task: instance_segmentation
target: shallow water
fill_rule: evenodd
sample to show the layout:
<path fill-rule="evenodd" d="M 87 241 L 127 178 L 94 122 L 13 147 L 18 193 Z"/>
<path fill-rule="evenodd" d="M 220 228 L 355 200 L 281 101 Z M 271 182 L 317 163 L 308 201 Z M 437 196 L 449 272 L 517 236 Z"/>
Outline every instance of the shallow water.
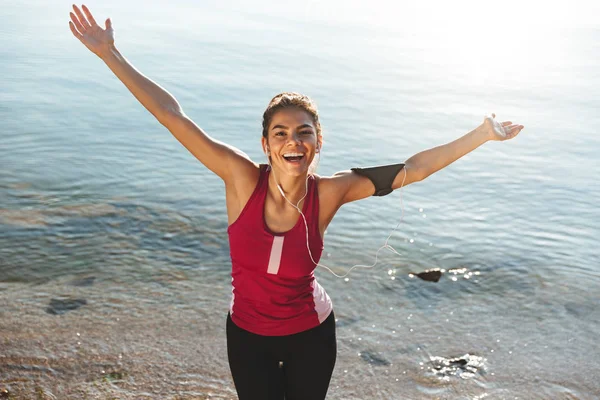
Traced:
<path fill-rule="evenodd" d="M 138 68 L 174 93 L 188 114 L 212 135 L 260 160 L 260 116 L 270 97 L 284 89 L 307 93 L 318 102 L 326 138 L 319 170 L 323 176 L 355 166 L 398 162 L 425 148 L 447 142 L 474 128 L 488 111 L 524 124 L 526 128 L 514 142 L 487 144 L 441 172 L 403 191 L 404 220 L 389 242 L 402 256 L 382 251 L 376 269 L 354 271 L 346 281 L 319 270 L 318 279 L 332 297 L 338 318 L 339 356 L 328 399 L 416 399 L 551 398 L 592 399 L 599 391 L 596 334 L 600 325 L 598 225 L 600 189 L 596 166 L 600 120 L 599 27 L 591 25 L 552 27 L 533 24 L 510 36 L 483 31 L 472 36 L 457 28 L 397 24 L 351 5 L 338 16 L 330 6 L 315 14 L 316 4 L 248 8 L 243 2 L 228 10 L 217 4 L 149 2 L 141 9 L 111 1 L 93 7 L 99 19 L 112 16 L 120 49 Z M 9 6 L 0 18 L 0 73 L 5 76 L 0 93 L 1 140 L 0 215 L 0 383 L 18 398 L 31 398 L 36 391 L 50 398 L 236 398 L 226 363 L 224 324 L 230 297 L 229 259 L 223 186 L 134 100 L 102 64 L 71 37 L 67 25 L 69 4 L 33 0 Z M 327 231 L 323 263 L 340 272 L 355 264 L 372 264 L 375 253 L 401 218 L 400 193 L 345 205 Z M 439 267 L 445 271 L 438 283 L 425 282 L 409 274 Z M 495 54 L 511 54 L 515 62 L 487 61 Z M 491 55 L 480 48 L 487 38 L 496 42 Z"/>

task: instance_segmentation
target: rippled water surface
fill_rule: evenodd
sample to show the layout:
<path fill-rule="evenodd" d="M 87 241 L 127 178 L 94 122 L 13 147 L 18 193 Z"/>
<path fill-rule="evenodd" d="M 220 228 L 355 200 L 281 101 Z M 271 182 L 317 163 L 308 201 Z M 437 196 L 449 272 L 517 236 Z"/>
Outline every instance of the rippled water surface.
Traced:
<path fill-rule="evenodd" d="M 90 6 L 100 21 L 111 15 L 117 34 L 117 46 L 135 66 L 174 93 L 188 114 L 212 136 L 236 146 L 261 163 L 260 116 L 269 99 L 278 92 L 292 90 L 309 94 L 319 105 L 326 140 L 318 172 L 326 176 L 351 167 L 400 162 L 423 149 L 448 142 L 476 127 L 487 112 L 525 124 L 525 130 L 511 143 L 489 143 L 426 180 L 383 198 L 372 198 L 345 206 L 327 230 L 323 262 L 340 272 L 355 264 L 372 264 L 375 253 L 399 221 L 404 204 L 404 219 L 389 242 L 402 256 L 382 251 L 376 269 L 354 271 L 346 281 L 319 269 L 318 278 L 332 298 L 338 319 L 339 355 L 328 399 L 592 399 L 600 392 L 597 333 L 600 326 L 599 199 L 598 159 L 600 118 L 600 28 L 592 24 L 524 24 L 522 15 L 516 32 L 474 21 L 475 35 L 462 25 L 443 25 L 445 10 L 386 10 L 383 2 L 376 11 L 343 4 L 236 2 L 226 8 L 215 2 L 132 2 L 125 5 L 113 0 Z M 72 37 L 67 25 L 70 3 L 30 0 L 6 6 L 0 18 L 0 119 L 0 386 L 17 398 L 236 398 L 226 360 L 224 327 L 230 296 L 230 267 L 223 185 L 145 111 L 101 62 Z M 422 281 L 413 275 L 434 267 L 445 271 L 438 283 Z M 587 12 L 576 7 L 566 17 Z"/>

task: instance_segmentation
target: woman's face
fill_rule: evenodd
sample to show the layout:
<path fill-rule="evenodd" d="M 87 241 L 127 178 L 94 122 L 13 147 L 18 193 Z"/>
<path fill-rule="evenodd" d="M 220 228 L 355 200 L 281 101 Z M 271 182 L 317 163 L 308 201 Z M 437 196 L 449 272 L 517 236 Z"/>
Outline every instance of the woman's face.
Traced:
<path fill-rule="evenodd" d="M 288 108 L 277 111 L 273 116 L 268 131 L 268 139 L 262 138 L 263 149 L 270 152 L 271 163 L 273 167 L 283 172 L 293 176 L 301 176 L 307 174 L 310 165 L 321 143 L 320 138 L 317 138 L 317 133 L 315 124 L 311 115 L 302 109 L 296 108 Z"/>

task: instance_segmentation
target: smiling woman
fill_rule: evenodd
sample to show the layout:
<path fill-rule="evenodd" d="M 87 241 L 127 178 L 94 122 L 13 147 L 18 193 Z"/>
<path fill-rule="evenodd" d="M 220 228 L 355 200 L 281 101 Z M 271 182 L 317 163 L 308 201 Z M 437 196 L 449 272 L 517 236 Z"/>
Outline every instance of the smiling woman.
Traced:
<path fill-rule="evenodd" d="M 299 166 L 309 160 L 313 160 L 310 165 L 309 171 L 314 172 L 317 166 L 312 155 L 319 153 L 323 143 L 322 131 L 316 106 L 312 100 L 306 96 L 298 93 L 281 93 L 272 99 L 263 115 L 263 136 L 262 141 L 263 149 L 270 163 L 275 155 L 281 155 L 285 161 L 292 165 Z M 273 155 L 270 154 L 273 147 Z"/>
<path fill-rule="evenodd" d="M 368 173 L 357 169 L 341 171 L 329 177 L 316 175 L 314 163 L 324 148 L 317 106 L 309 97 L 296 93 L 281 93 L 272 99 L 263 115 L 262 145 L 268 164 L 256 163 L 240 150 L 212 138 L 192 121 L 172 95 L 134 68 L 116 48 L 112 23 L 108 18 L 103 29 L 98 25 L 88 7 L 75 7 L 71 15 L 70 29 L 76 38 L 101 59 L 147 110 L 204 165 L 224 181 L 225 188 L 232 273 L 232 297 L 227 318 L 227 342 L 229 363 L 239 399 L 325 399 L 336 359 L 335 319 L 331 299 L 313 276 L 323 250 L 323 233 L 342 205 L 375 195 L 380 195 L 424 179 L 490 140 L 505 140 L 515 137 L 524 127 L 509 121 L 498 122 L 493 114 L 470 132 L 450 143 L 418 153 L 393 168 L 370 168 Z"/>

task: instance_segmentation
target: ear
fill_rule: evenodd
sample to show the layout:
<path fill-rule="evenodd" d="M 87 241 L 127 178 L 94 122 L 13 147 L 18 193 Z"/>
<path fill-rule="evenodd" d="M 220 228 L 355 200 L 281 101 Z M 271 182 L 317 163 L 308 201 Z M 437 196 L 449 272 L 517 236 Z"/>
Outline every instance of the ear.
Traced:
<path fill-rule="evenodd" d="M 316 150 L 317 154 L 322 149 L 323 145 L 323 140 L 322 135 L 319 135 L 318 137 Z"/>
<path fill-rule="evenodd" d="M 269 155 L 269 147 L 267 141 L 263 136 L 261 139 L 261 145 L 263 149 L 263 152 L 267 155 Z"/>

